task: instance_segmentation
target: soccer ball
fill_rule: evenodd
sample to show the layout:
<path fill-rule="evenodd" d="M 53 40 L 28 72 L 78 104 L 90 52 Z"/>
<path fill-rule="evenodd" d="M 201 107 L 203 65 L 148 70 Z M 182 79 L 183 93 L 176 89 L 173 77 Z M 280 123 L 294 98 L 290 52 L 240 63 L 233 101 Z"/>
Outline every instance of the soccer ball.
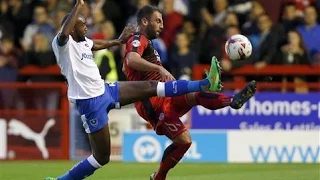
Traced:
<path fill-rule="evenodd" d="M 243 60 L 249 58 L 252 53 L 252 46 L 250 42 L 247 37 L 240 34 L 237 34 L 232 36 L 226 41 L 225 46 L 225 51 L 228 56 L 231 60 Z"/>

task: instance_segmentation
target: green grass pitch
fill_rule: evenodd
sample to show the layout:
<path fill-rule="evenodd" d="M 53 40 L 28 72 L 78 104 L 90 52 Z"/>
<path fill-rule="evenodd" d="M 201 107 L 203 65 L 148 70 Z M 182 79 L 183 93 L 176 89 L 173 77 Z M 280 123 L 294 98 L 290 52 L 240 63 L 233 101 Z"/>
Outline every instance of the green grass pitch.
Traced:
<path fill-rule="evenodd" d="M 320 180 L 320 164 L 238 164 L 210 164 L 182 163 L 171 171 L 167 179 L 170 180 Z M 6 162 L 2 161 L 0 164 L 0 180 L 40 180 L 47 176 L 57 176 L 72 167 L 75 162 L 69 161 L 22 161 Z M 150 174 L 156 170 L 158 166 L 157 164 L 122 163 L 118 162 L 113 162 L 99 170 L 91 177 L 87 179 L 90 180 L 148 180 Z"/>

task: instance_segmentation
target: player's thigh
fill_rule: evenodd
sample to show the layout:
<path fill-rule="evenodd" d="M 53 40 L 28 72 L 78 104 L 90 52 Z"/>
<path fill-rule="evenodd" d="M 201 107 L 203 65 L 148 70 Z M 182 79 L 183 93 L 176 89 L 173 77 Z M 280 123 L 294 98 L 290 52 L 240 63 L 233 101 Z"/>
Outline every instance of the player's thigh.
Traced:
<path fill-rule="evenodd" d="M 193 96 L 193 93 L 188 93 L 190 94 L 186 94 L 181 96 L 173 97 L 172 100 L 172 106 L 179 115 L 180 117 L 187 113 L 192 107 L 192 106 L 188 99 L 189 99 L 189 96 Z"/>
<path fill-rule="evenodd" d="M 81 115 L 81 119 L 82 121 L 83 127 L 88 134 L 93 153 L 94 156 L 101 165 L 105 164 L 109 161 L 110 151 L 110 138 L 108 126 L 108 116 L 107 114 L 108 108 L 112 103 L 111 99 L 106 92 L 105 94 L 94 98 L 78 100 L 76 101 L 76 105 L 78 110 Z"/>
<path fill-rule="evenodd" d="M 101 129 L 95 132 L 88 134 L 92 151 L 94 156 L 101 165 L 105 164 L 109 162 L 111 148 L 110 137 L 109 127 L 108 124 Z"/>
<path fill-rule="evenodd" d="M 123 105 L 131 104 L 131 103 L 149 98 L 157 95 L 157 81 L 126 81 L 122 82 L 119 82 L 120 96 L 120 104 Z"/>
<path fill-rule="evenodd" d="M 93 155 L 101 165 L 103 165 L 109 162 L 110 152 L 110 135 L 108 123 L 108 118 L 105 108 L 100 108 L 102 109 L 98 112 L 93 112 L 89 114 L 80 116 L 82 117 L 83 125 L 85 129 L 88 134 Z"/>

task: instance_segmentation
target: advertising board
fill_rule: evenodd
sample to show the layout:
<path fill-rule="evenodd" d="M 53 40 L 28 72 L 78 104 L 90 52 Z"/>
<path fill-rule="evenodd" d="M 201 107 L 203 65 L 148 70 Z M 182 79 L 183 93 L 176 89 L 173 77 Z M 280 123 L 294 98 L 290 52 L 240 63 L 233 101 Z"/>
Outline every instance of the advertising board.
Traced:
<path fill-rule="evenodd" d="M 62 133 L 61 126 L 61 117 L 48 118 L 44 115 L 25 115 L 20 117 L 8 116 L 4 116 L 0 117 L 0 159 L 16 159 L 20 160 L 25 159 L 62 159 L 63 157 L 61 137 Z"/>
<path fill-rule="evenodd" d="M 229 107 L 213 111 L 206 109 L 201 106 L 194 107 L 192 110 L 192 129 L 229 129 L 252 130 L 320 130 L 320 93 L 297 94 L 295 93 L 258 93 L 248 101 L 241 109 L 237 110 L 232 109 Z"/>
<path fill-rule="evenodd" d="M 128 162 L 157 162 L 161 160 L 163 151 L 172 143 L 164 136 L 159 136 L 152 132 L 125 132 L 124 135 L 122 152 L 123 156 L 123 161 Z M 182 161 L 187 162 L 227 162 L 226 133 L 223 132 L 219 133 L 207 132 L 191 132 L 192 138 L 192 144 L 190 148 L 185 155 Z M 210 145 L 207 143 L 210 142 Z"/>
<path fill-rule="evenodd" d="M 265 163 L 290 163 L 294 162 L 303 163 L 313 163 L 320 162 L 320 131 L 267 131 L 229 131 L 228 134 L 228 162 L 242 162 Z"/>
<path fill-rule="evenodd" d="M 191 130 L 190 133 L 192 137 L 192 145 L 182 160 L 184 162 L 209 162 L 218 163 L 222 162 L 227 163 L 310 163 L 320 163 L 320 131 L 300 131 L 296 130 L 292 131 L 278 130 L 271 131 L 255 130 L 250 131 L 232 130 L 225 131 L 197 130 Z M 124 136 L 122 152 L 123 156 L 123 161 L 128 162 L 157 162 L 161 161 L 162 155 L 166 147 L 172 142 L 163 136 L 158 136 L 153 132 L 134 132 L 125 132 Z"/>

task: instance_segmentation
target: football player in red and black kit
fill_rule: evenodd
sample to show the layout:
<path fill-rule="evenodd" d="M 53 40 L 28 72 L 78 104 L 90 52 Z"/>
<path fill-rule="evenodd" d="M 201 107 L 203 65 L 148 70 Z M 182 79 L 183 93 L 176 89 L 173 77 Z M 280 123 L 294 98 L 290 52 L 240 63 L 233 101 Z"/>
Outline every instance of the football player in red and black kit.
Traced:
<path fill-rule="evenodd" d="M 162 180 L 166 179 L 168 171 L 172 168 L 179 162 L 191 145 L 191 138 L 189 132 L 179 118 L 189 111 L 193 106 L 200 105 L 212 110 L 230 106 L 238 110 L 248 99 L 254 95 L 256 87 L 255 81 L 252 81 L 241 91 L 233 97 L 226 96 L 226 94 L 210 92 L 202 92 L 192 93 L 182 96 L 171 98 L 163 98 L 155 97 L 138 102 L 134 104 L 139 115 L 151 124 L 158 135 L 164 135 L 171 139 L 173 143 L 165 149 L 160 166 L 157 172 L 153 173 L 149 179 Z M 162 81 L 174 80 L 174 78 L 162 65 L 159 54 L 154 48 L 151 40 L 157 38 L 163 29 L 163 24 L 162 15 L 156 7 L 149 6 L 145 6 L 139 10 L 137 16 L 138 26 L 139 30 L 127 41 L 125 55 L 123 71 L 129 81 L 153 80 Z"/>

